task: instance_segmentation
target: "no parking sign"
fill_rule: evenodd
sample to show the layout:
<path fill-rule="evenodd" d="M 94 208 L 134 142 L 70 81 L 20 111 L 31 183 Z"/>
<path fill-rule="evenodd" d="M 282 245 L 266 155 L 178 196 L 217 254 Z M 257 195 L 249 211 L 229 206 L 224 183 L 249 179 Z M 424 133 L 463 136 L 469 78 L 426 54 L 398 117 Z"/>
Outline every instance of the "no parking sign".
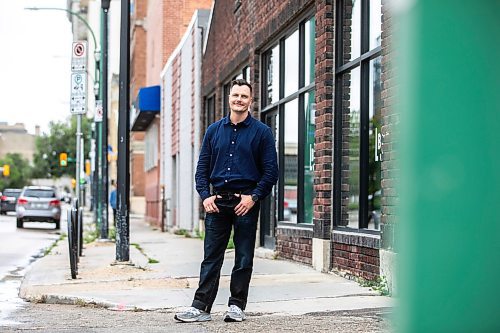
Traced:
<path fill-rule="evenodd" d="M 73 42 L 72 53 L 72 66 L 71 64 L 72 71 L 86 71 L 87 55 L 87 42 L 85 41 L 76 41 L 78 42 Z"/>

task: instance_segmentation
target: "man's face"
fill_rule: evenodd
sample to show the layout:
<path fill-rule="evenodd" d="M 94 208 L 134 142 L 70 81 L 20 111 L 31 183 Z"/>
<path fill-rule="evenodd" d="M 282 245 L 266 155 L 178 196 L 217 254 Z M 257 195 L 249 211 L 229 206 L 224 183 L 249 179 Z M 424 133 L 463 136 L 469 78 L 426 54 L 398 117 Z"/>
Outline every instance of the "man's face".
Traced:
<path fill-rule="evenodd" d="M 229 103 L 231 111 L 239 113 L 247 112 L 249 109 L 252 102 L 251 92 L 249 87 L 245 85 L 234 85 L 231 89 L 229 97 Z"/>

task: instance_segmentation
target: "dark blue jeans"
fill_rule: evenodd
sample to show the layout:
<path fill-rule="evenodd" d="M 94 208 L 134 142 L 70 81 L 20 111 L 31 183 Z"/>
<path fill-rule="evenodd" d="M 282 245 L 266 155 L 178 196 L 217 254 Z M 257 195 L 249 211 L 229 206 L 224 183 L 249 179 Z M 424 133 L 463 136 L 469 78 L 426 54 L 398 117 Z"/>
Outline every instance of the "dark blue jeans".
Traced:
<path fill-rule="evenodd" d="M 220 276 L 220 271 L 223 263 L 225 251 L 230 237 L 232 227 L 234 227 L 233 241 L 235 246 L 235 261 L 231 276 L 230 289 L 231 295 L 227 305 L 236 305 L 242 309 L 246 308 L 249 286 L 253 268 L 253 263 L 257 224 L 260 203 L 258 201 L 247 214 L 243 216 L 237 216 L 232 207 L 224 207 L 218 206 L 220 213 L 206 213 L 205 223 L 204 258 L 201 266 L 199 286 L 195 294 L 192 306 L 206 312 L 210 312 L 218 291 Z"/>

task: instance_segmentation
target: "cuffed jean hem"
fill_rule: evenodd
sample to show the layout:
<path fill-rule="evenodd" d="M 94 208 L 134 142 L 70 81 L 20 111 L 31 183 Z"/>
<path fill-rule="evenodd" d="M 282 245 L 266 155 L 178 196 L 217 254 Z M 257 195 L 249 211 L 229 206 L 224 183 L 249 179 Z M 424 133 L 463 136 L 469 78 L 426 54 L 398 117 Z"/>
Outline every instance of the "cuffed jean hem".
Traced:
<path fill-rule="evenodd" d="M 245 310 L 246 304 L 246 302 L 244 302 L 238 299 L 231 297 L 230 297 L 228 301 L 228 306 L 235 305 L 239 307 L 240 309 Z"/>
<path fill-rule="evenodd" d="M 193 300 L 192 305 L 192 307 L 197 308 L 199 310 L 204 311 L 208 313 L 212 312 L 211 311 L 211 308 L 210 308 L 204 303 L 198 300 Z"/>

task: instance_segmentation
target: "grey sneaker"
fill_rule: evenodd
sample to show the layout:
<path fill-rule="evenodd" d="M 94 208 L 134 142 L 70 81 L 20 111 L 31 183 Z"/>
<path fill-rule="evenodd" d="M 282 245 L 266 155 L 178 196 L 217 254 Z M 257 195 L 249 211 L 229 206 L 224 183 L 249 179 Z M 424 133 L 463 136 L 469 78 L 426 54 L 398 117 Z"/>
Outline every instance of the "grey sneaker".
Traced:
<path fill-rule="evenodd" d="M 240 322 L 245 321 L 246 317 L 242 309 L 235 305 L 230 305 L 230 306 L 227 312 L 225 313 L 223 318 L 225 322 Z"/>
<path fill-rule="evenodd" d="M 180 312 L 176 313 L 174 317 L 177 320 L 183 322 L 198 322 L 211 321 L 211 314 L 193 307 L 189 307 L 187 310 Z"/>

